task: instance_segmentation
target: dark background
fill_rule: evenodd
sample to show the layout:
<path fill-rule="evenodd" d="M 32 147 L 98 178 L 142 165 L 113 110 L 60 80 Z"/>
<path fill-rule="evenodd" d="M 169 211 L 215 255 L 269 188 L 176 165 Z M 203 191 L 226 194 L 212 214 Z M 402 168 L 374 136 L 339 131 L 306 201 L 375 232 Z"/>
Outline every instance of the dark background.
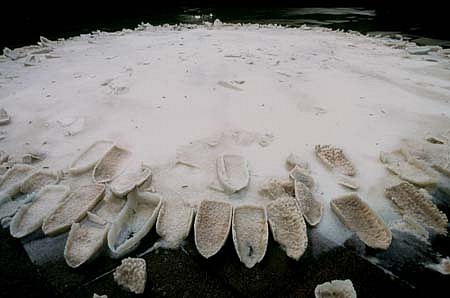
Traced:
<path fill-rule="evenodd" d="M 173 24 L 188 21 L 181 16 L 189 14 L 213 13 L 213 18 L 218 18 L 227 22 L 262 22 L 281 21 L 285 20 L 287 25 L 297 25 L 292 17 L 286 19 L 285 12 L 291 7 L 360 7 L 376 10 L 376 15 L 372 20 L 340 25 L 336 24 L 333 28 L 353 29 L 365 33 L 369 31 L 396 31 L 417 36 L 445 40 L 450 40 L 450 26 L 448 22 L 448 11 L 444 4 L 437 1 L 411 1 L 407 2 L 382 0 L 374 1 L 273 1 L 266 3 L 262 1 L 228 1 L 221 6 L 216 1 L 126 1 L 72 1 L 48 2 L 44 1 L 30 2 L 9 1 L 5 0 L 0 6 L 0 48 L 6 46 L 13 48 L 36 43 L 41 35 L 53 39 L 78 35 L 82 33 L 89 33 L 95 30 L 112 31 L 120 30 L 124 28 L 133 28 L 142 21 L 156 25 L 166 23 Z M 312 14 L 309 18 L 316 17 Z"/>

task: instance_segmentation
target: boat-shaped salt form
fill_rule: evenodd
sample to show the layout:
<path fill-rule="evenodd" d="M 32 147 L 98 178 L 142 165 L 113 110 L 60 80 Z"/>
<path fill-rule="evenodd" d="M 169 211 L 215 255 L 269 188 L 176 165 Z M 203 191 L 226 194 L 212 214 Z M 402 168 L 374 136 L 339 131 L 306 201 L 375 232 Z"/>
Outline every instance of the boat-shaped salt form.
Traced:
<path fill-rule="evenodd" d="M 229 203 L 210 200 L 203 200 L 200 204 L 197 211 L 194 225 L 195 243 L 198 251 L 203 257 L 208 258 L 216 254 L 224 245 L 229 234 L 232 218 L 232 205 Z"/>
<path fill-rule="evenodd" d="M 28 165 L 16 164 L 4 174 L 0 182 L 0 199 L 4 197 L 12 197 L 20 192 L 20 187 L 25 179 L 31 175 L 35 171 L 34 167 Z"/>
<path fill-rule="evenodd" d="M 59 177 L 58 173 L 50 171 L 44 170 L 40 170 L 35 172 L 24 180 L 20 187 L 20 192 L 25 193 L 37 192 L 47 185 L 57 184 L 59 181 Z"/>
<path fill-rule="evenodd" d="M 357 296 L 356 292 L 353 286 L 353 283 L 349 280 L 332 280 L 334 281 L 324 283 L 316 286 L 314 293 L 315 293 L 315 298 L 328 298 L 332 297 L 347 298 L 356 298 Z"/>
<path fill-rule="evenodd" d="M 111 141 L 106 140 L 102 140 L 96 142 L 91 145 L 78 156 L 70 165 L 68 172 L 72 175 L 79 175 L 84 173 L 94 168 L 96 164 L 115 144 Z"/>
<path fill-rule="evenodd" d="M 47 235 L 55 235 L 63 232 L 69 229 L 74 222 L 78 222 L 102 199 L 105 190 L 105 186 L 100 184 L 89 184 L 81 186 L 74 191 L 70 193 L 68 197 L 44 220 L 42 227 L 43 232 Z"/>
<path fill-rule="evenodd" d="M 151 177 L 152 171 L 147 167 L 143 166 L 136 171 L 122 174 L 112 181 L 111 186 L 111 190 L 116 196 L 120 197 L 124 196 L 133 190 L 137 187 L 141 185 Z"/>
<path fill-rule="evenodd" d="M 268 241 L 268 231 L 267 216 L 265 208 L 260 206 L 244 205 L 233 208 L 232 230 L 233 242 L 240 261 L 248 268 L 252 268 L 264 258 L 266 252 Z"/>
<path fill-rule="evenodd" d="M 317 201 L 314 197 L 313 193 L 311 191 L 306 185 L 299 181 L 295 180 L 294 184 L 295 186 L 295 201 L 297 202 L 300 209 L 305 219 L 309 225 L 313 226 L 317 225 L 320 221 L 322 217 L 323 211 L 323 206 L 321 202 Z"/>
<path fill-rule="evenodd" d="M 126 202 L 127 201 L 117 197 L 108 189 L 105 193 L 104 199 L 99 202 L 90 212 L 98 216 L 104 220 L 110 223 L 114 222 L 120 212 L 123 208 Z"/>
<path fill-rule="evenodd" d="M 310 190 L 314 190 L 315 183 L 313 178 L 309 175 L 309 171 L 299 167 L 300 166 L 296 166 L 290 171 L 289 176 L 294 180 L 300 182 L 307 186 Z"/>
<path fill-rule="evenodd" d="M 380 160 L 384 163 L 386 168 L 393 173 L 397 175 L 404 180 L 419 186 L 423 186 L 434 185 L 438 182 L 438 177 L 434 171 L 427 166 L 424 162 L 420 161 L 413 157 L 404 149 L 400 149 L 391 153 L 387 153 L 381 152 L 380 156 Z"/>
<path fill-rule="evenodd" d="M 173 249 L 178 248 L 184 239 L 188 237 L 191 228 L 194 215 L 194 209 L 189 206 L 182 200 L 165 200 L 161 207 L 156 224 L 156 233 L 162 238 L 159 242 L 159 247 Z"/>
<path fill-rule="evenodd" d="M 356 233 L 360 240 L 364 242 L 369 247 L 381 249 L 386 249 L 389 247 L 392 240 L 392 235 L 390 230 L 381 218 L 356 194 L 349 194 L 333 199 L 330 204 L 333 211 L 348 229 Z"/>
<path fill-rule="evenodd" d="M 322 162 L 324 164 L 328 167 L 336 170 L 342 174 L 349 176 L 353 176 L 356 174 L 356 170 L 354 166 L 350 160 L 346 156 L 341 148 L 334 147 L 330 145 L 316 145 L 315 150 L 316 154 Z"/>
<path fill-rule="evenodd" d="M 107 233 L 111 224 L 104 220 L 100 217 L 92 213 L 88 212 L 86 217 L 80 222 L 73 223 L 69 232 L 64 251 L 64 257 L 69 267 L 76 268 L 83 264 L 93 257 L 105 244 Z"/>
<path fill-rule="evenodd" d="M 217 162 L 217 172 L 219 181 L 222 185 L 225 191 L 231 193 L 236 192 L 244 188 L 248 185 L 250 176 L 249 172 L 249 168 L 247 160 L 243 157 L 239 155 L 227 154 L 223 154 L 218 157 Z"/>
<path fill-rule="evenodd" d="M 266 181 L 263 184 L 260 189 L 260 193 L 265 196 L 275 200 L 276 199 L 282 197 L 288 196 L 288 193 L 287 193 L 282 181 L 280 181 L 274 178 L 271 178 Z"/>
<path fill-rule="evenodd" d="M 301 213 L 297 207 L 293 197 L 283 197 L 271 202 L 267 206 L 267 214 L 270 228 L 272 232 L 275 241 L 277 241 L 285 251 L 288 257 L 298 260 L 304 253 L 307 247 L 308 241 L 305 222 Z"/>
<path fill-rule="evenodd" d="M 128 194 L 126 204 L 117 217 L 116 221 L 114 221 L 108 233 L 108 246 L 112 257 L 118 258 L 134 250 L 151 229 L 156 221 L 162 202 L 161 196 L 148 192 L 138 192 L 136 190 Z"/>
<path fill-rule="evenodd" d="M 104 183 L 112 181 L 113 179 L 123 171 L 126 166 L 130 156 L 130 152 L 114 145 L 113 147 L 109 149 L 105 155 L 101 158 L 95 166 L 93 172 L 93 181 L 96 183 Z"/>
<path fill-rule="evenodd" d="M 407 215 L 430 228 L 441 234 L 447 234 L 448 217 L 441 211 L 437 207 L 433 202 L 430 194 L 426 190 L 417 188 L 417 187 L 407 182 L 403 182 L 385 190 L 385 195 L 396 204 L 403 215 Z"/>
<path fill-rule="evenodd" d="M 70 190 L 67 186 L 59 185 L 48 185 L 43 188 L 37 193 L 32 202 L 22 206 L 14 216 L 10 224 L 10 232 L 13 237 L 20 238 L 29 234 L 40 228 L 45 218 L 54 211 L 59 204 L 69 195 Z"/>

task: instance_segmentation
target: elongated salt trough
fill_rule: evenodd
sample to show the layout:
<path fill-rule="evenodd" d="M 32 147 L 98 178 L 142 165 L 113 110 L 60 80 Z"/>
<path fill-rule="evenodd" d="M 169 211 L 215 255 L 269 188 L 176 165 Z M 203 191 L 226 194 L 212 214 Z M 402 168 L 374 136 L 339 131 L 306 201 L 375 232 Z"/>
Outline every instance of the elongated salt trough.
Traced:
<path fill-rule="evenodd" d="M 117 146 L 114 146 L 107 151 L 107 152 L 98 162 L 95 166 L 93 172 L 92 176 L 95 183 L 105 183 L 111 181 L 125 169 L 128 160 L 130 156 L 130 152 Z"/>
<path fill-rule="evenodd" d="M 208 258 L 214 255 L 222 248 L 225 243 L 230 231 L 232 216 L 232 205 L 228 203 L 210 200 L 203 200 L 200 204 L 198 208 L 194 224 L 195 242 L 197 249 L 202 256 Z"/>
<path fill-rule="evenodd" d="M 32 202 L 22 206 L 14 216 L 10 224 L 10 232 L 12 236 L 18 238 L 23 237 L 33 232 L 41 227 L 45 218 L 54 211 L 59 204 L 69 195 L 70 190 L 67 186 L 59 185 L 48 185 L 41 189 L 36 195 Z"/>
<path fill-rule="evenodd" d="M 105 190 L 105 186 L 98 184 L 89 184 L 82 186 L 70 193 L 68 197 L 44 220 L 42 227 L 43 230 L 46 235 L 55 235 L 63 232 L 67 230 L 71 227 L 72 223 L 80 221 L 102 198 Z"/>
<path fill-rule="evenodd" d="M 181 243 L 189 234 L 192 225 L 194 214 L 194 210 L 182 201 L 164 201 L 161 207 L 156 224 L 156 231 L 162 239 L 161 246 L 167 248 L 177 248 Z"/>
<path fill-rule="evenodd" d="M 260 206 L 243 205 L 234 208 L 233 212 L 232 229 L 233 242 L 240 261 L 248 268 L 252 268 L 264 258 L 266 252 L 268 241 L 268 231 L 267 216 L 265 208 Z"/>
<path fill-rule="evenodd" d="M 80 222 L 73 223 L 69 232 L 64 251 L 64 257 L 67 264 L 72 268 L 76 268 L 83 264 L 93 257 L 103 246 L 106 240 L 106 236 L 110 226 L 110 224 L 95 214 L 88 212 L 86 217 Z"/>
<path fill-rule="evenodd" d="M 218 157 L 217 162 L 217 172 L 219 181 L 227 192 L 232 193 L 240 190 L 244 188 L 248 185 L 250 176 L 249 171 L 248 163 L 246 159 L 239 155 L 227 154 L 223 154 Z"/>
<path fill-rule="evenodd" d="M 306 225 L 301 212 L 297 207 L 293 197 L 283 197 L 271 202 L 267 206 L 267 214 L 270 228 L 272 232 L 275 241 L 277 241 L 286 252 L 287 256 L 297 260 L 303 255 L 307 247 L 308 241 L 306 230 Z"/>
<path fill-rule="evenodd" d="M 113 141 L 103 140 L 94 142 L 94 143 L 87 148 L 71 163 L 68 172 L 73 175 L 79 175 L 93 169 L 96 164 L 114 145 Z"/>
<path fill-rule="evenodd" d="M 134 191 L 128 194 L 127 202 L 119 214 L 116 221 L 114 221 L 108 233 L 108 246 L 112 257 L 118 258 L 132 251 L 139 245 L 140 241 L 150 230 L 156 221 L 162 202 L 161 196 L 154 194 L 155 193 Z"/>
<path fill-rule="evenodd" d="M 333 199 L 330 203 L 332 209 L 338 217 L 344 224 L 347 228 L 356 233 L 359 238 L 368 246 L 373 248 L 386 249 L 389 247 L 392 240 L 392 235 L 390 230 L 381 218 L 356 194 L 349 194 Z"/>
<path fill-rule="evenodd" d="M 115 195 L 119 197 L 123 197 L 137 187 L 143 184 L 147 180 L 151 177 L 152 171 L 147 167 L 143 166 L 136 171 L 122 174 L 112 181 L 111 186 L 111 190 Z"/>

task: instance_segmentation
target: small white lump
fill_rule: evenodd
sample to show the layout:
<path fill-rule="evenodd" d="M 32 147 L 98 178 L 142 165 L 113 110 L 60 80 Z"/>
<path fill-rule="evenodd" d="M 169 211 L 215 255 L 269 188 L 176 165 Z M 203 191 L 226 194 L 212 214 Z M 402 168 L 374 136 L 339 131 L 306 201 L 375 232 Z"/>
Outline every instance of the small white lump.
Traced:
<path fill-rule="evenodd" d="M 122 286 L 125 289 L 136 294 L 141 294 L 144 292 L 146 280 L 147 279 L 146 264 L 145 260 L 141 258 L 127 258 L 123 259 L 121 265 L 117 267 L 113 275 L 114 279 L 118 285 Z"/>

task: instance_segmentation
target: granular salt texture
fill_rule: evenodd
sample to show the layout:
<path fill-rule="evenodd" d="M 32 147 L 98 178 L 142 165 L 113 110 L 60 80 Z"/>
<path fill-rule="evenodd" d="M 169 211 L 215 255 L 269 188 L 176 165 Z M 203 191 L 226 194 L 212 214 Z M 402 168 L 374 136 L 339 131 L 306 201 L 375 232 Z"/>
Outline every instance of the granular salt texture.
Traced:
<path fill-rule="evenodd" d="M 132 292 L 136 294 L 142 294 L 144 291 L 147 278 L 146 263 L 144 259 L 140 258 L 127 258 L 122 260 L 121 265 L 117 267 L 114 273 L 113 272 L 113 277 L 117 284 L 121 286 L 126 290 Z"/>
<path fill-rule="evenodd" d="M 41 170 L 34 173 L 26 179 L 25 179 L 20 187 L 20 192 L 25 193 L 37 192 L 47 185 L 57 184 L 59 180 L 59 176 L 57 172 Z"/>
<path fill-rule="evenodd" d="M 232 232 L 233 240 L 236 251 L 241 262 L 244 263 L 247 268 L 251 268 L 261 261 L 264 258 L 268 241 L 268 228 L 266 211 L 264 207 L 247 205 L 242 205 L 233 209 Z"/>
<path fill-rule="evenodd" d="M 324 283 L 316 286 L 314 293 L 316 298 L 356 298 L 357 296 L 356 292 L 351 281 L 349 280 L 332 280 L 334 281 Z"/>
<path fill-rule="evenodd" d="M 330 203 L 332 209 L 338 217 L 351 231 L 355 232 L 360 239 L 362 241 L 368 246 L 373 248 L 386 249 L 389 247 L 392 240 L 392 236 L 391 232 L 382 219 L 360 198 L 355 194 L 349 194 L 333 199 Z"/>
<path fill-rule="evenodd" d="M 306 221 L 312 226 L 317 225 L 320 221 L 322 217 L 323 211 L 323 204 L 316 199 L 310 189 L 306 185 L 301 182 L 296 180 L 294 183 L 295 187 L 295 200 L 303 215 Z"/>
<path fill-rule="evenodd" d="M 309 171 L 296 165 L 290 172 L 289 175 L 290 178 L 294 179 L 294 180 L 302 183 L 310 189 L 311 191 L 314 190 L 315 183 L 313 178 L 310 176 Z"/>
<path fill-rule="evenodd" d="M 70 165 L 68 172 L 73 175 L 78 175 L 86 172 L 94 168 L 94 167 L 99 160 L 112 148 L 114 144 L 112 141 L 105 140 L 101 140 L 93 143 L 87 148 L 78 156 L 75 159 Z"/>
<path fill-rule="evenodd" d="M 196 247 L 200 254 L 206 258 L 208 258 L 214 255 L 222 248 L 225 243 L 230 231 L 232 216 L 232 205 L 229 203 L 208 200 L 204 200 L 200 204 L 197 211 L 194 225 L 195 241 Z"/>
<path fill-rule="evenodd" d="M 330 145 L 316 145 L 315 150 L 316 154 L 323 163 L 330 168 L 338 170 L 341 173 L 348 176 L 355 176 L 356 172 L 355 168 L 351 162 L 346 156 L 341 148 L 334 147 Z"/>
<path fill-rule="evenodd" d="M 11 236 L 18 238 L 23 237 L 31 233 L 41 227 L 42 223 L 47 216 L 52 213 L 55 208 L 66 198 L 70 191 L 67 186 L 57 185 L 48 185 L 43 188 L 37 193 L 32 202 L 22 207 L 14 216 L 11 222 L 10 229 Z"/>
<path fill-rule="evenodd" d="M 123 171 L 126 167 L 131 154 L 130 152 L 117 146 L 113 146 L 100 160 L 95 166 L 92 176 L 95 183 L 103 183 L 108 182 L 112 180 Z"/>
<path fill-rule="evenodd" d="M 305 222 L 301 213 L 294 202 L 294 198 L 288 197 L 283 197 L 271 202 L 267 206 L 267 214 L 271 230 L 275 241 L 277 241 L 286 252 L 287 256 L 297 260 L 302 256 L 306 249 L 308 242 Z"/>
<path fill-rule="evenodd" d="M 22 184 L 24 180 L 28 177 L 35 171 L 34 167 L 28 165 L 24 165 L 16 164 L 4 174 L 0 182 L 0 199 L 7 197 L 12 197 L 18 193 Z"/>
<path fill-rule="evenodd" d="M 446 234 L 448 221 L 447 216 L 441 211 L 437 207 L 433 202 L 430 194 L 426 190 L 418 188 L 407 182 L 403 182 L 385 190 L 385 195 L 397 205 L 401 213 L 409 216 L 442 234 Z"/>
<path fill-rule="evenodd" d="M 103 196 L 105 189 L 105 185 L 93 184 L 89 184 L 80 187 L 69 194 L 69 196 L 43 221 L 42 229 L 46 235 L 55 235 L 63 232 L 69 229 L 72 224 L 82 219 L 86 214 L 90 210 L 94 207 Z"/>
<path fill-rule="evenodd" d="M 112 181 L 111 185 L 111 189 L 112 193 L 119 197 L 123 197 L 137 187 L 141 185 L 150 178 L 152 173 L 149 167 L 142 166 L 137 170 L 133 171 L 122 174 Z"/>

